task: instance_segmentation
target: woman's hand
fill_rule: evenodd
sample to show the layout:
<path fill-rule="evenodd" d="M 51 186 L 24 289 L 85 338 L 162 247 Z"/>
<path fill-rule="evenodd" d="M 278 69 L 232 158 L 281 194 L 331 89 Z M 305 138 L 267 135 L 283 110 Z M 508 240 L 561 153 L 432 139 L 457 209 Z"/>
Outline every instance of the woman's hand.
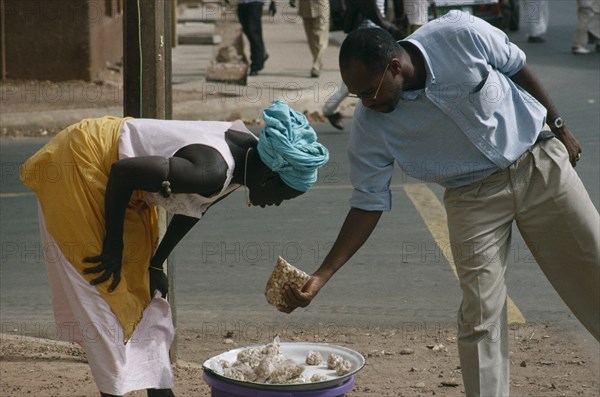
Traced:
<path fill-rule="evenodd" d="M 283 292 L 284 292 L 283 298 L 287 306 L 283 307 L 278 307 L 278 310 L 282 312 L 289 313 L 293 312 L 297 307 L 307 307 L 325 284 L 327 279 L 313 274 L 301 290 L 285 284 Z"/>
<path fill-rule="evenodd" d="M 83 274 L 96 274 L 101 273 L 100 276 L 90 281 L 90 285 L 97 285 L 106 281 L 108 281 L 112 275 L 113 279 L 108 289 L 108 292 L 113 292 L 121 281 L 122 253 L 123 249 L 122 244 L 110 244 L 105 241 L 103 245 L 103 249 L 101 254 L 97 256 L 83 258 L 83 263 L 100 263 L 95 266 L 86 268 Z"/>
<path fill-rule="evenodd" d="M 168 280 L 167 276 L 161 268 L 149 266 L 150 290 L 150 298 L 152 299 L 154 296 L 154 291 L 158 289 L 160 291 L 163 298 L 166 298 L 168 291 Z"/>

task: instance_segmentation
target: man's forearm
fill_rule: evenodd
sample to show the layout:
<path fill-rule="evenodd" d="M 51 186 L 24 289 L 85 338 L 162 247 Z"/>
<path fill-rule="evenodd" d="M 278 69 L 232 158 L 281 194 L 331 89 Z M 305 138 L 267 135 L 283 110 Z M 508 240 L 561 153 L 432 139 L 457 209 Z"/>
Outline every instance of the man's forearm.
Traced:
<path fill-rule="evenodd" d="M 323 263 L 316 273 L 325 277 L 328 279 L 348 261 L 368 239 L 376 226 L 381 216 L 382 211 L 368 211 L 352 208 L 348 213 L 340 232 L 332 248 L 325 259 Z"/>
<path fill-rule="evenodd" d="M 198 221 L 198 218 L 177 214 L 172 218 L 162 239 L 154 255 L 151 260 L 151 266 L 156 267 L 162 267 L 163 264 L 172 251 L 181 240 Z"/>

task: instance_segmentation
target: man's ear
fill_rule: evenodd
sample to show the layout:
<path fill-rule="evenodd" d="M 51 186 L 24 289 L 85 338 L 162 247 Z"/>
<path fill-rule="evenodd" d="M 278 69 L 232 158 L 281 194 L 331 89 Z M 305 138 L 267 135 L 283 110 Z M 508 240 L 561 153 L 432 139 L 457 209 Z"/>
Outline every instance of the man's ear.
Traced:
<path fill-rule="evenodd" d="M 389 68 L 392 73 L 392 74 L 396 75 L 401 73 L 402 66 L 398 58 L 394 58 L 390 61 L 390 65 Z"/>

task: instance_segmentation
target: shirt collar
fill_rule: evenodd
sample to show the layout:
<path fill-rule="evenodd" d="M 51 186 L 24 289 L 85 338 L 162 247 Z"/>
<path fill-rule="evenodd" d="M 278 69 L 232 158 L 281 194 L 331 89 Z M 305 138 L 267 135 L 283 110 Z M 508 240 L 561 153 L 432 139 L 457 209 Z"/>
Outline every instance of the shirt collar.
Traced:
<path fill-rule="evenodd" d="M 431 67 L 431 62 L 429 57 L 427 53 L 421 43 L 416 40 L 408 38 L 404 40 L 399 41 L 398 43 L 404 42 L 408 42 L 414 45 L 421 53 L 425 61 L 426 75 L 426 82 L 425 87 L 428 88 L 436 83 L 436 78 L 434 73 Z M 425 90 L 423 89 L 419 89 L 415 90 L 411 90 L 403 91 L 400 97 L 405 100 L 413 100 L 417 99 L 420 94 Z"/>

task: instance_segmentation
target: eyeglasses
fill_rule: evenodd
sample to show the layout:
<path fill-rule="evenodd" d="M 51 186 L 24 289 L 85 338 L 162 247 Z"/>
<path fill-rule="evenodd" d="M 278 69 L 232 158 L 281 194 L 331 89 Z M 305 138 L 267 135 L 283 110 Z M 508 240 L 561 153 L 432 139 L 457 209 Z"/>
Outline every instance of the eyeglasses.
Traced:
<path fill-rule="evenodd" d="M 388 62 L 375 92 L 372 96 L 368 95 L 354 94 L 348 94 L 348 97 L 355 98 L 363 100 L 375 100 L 378 94 L 383 82 L 383 80 L 386 74 L 389 67 L 390 62 Z"/>

